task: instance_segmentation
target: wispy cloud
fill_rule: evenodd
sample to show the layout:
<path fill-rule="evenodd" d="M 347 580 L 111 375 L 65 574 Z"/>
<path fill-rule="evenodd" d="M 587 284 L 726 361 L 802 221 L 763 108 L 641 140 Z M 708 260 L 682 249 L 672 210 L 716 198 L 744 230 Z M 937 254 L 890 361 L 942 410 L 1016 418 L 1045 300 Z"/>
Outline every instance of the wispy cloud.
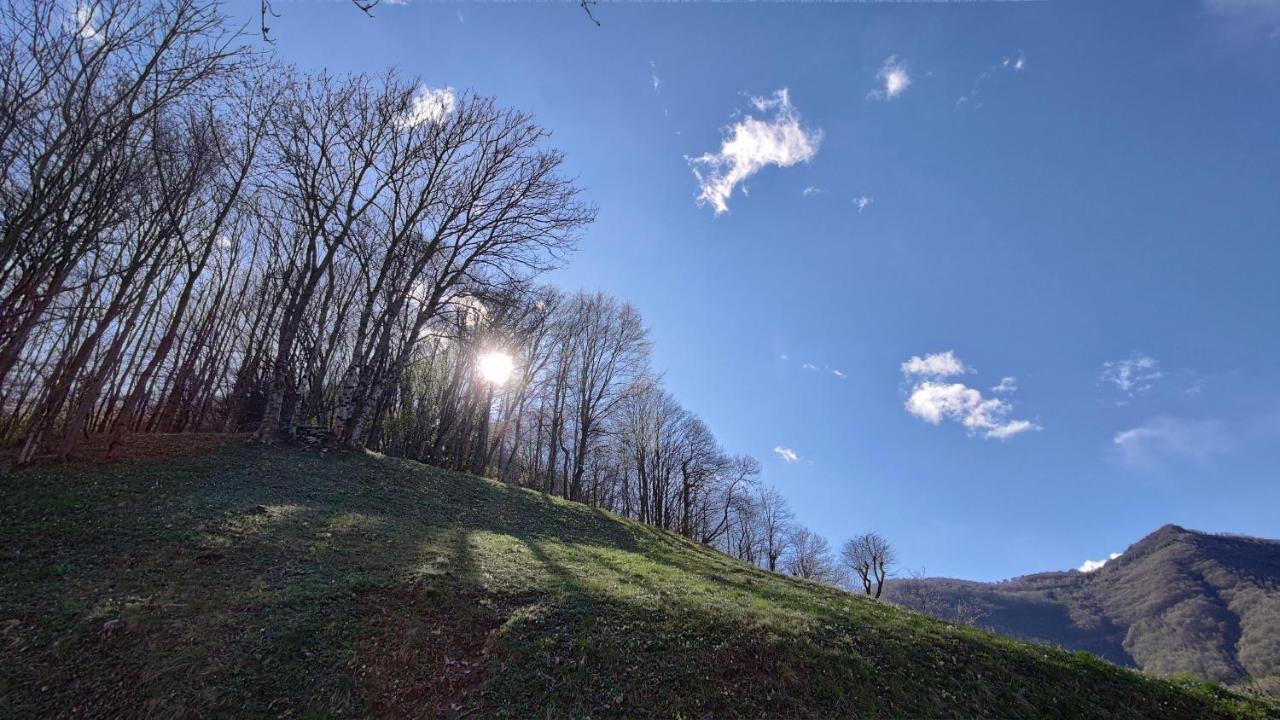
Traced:
<path fill-rule="evenodd" d="M 651 84 L 654 92 L 660 92 L 663 84 L 662 80 L 658 75 L 655 61 L 650 60 L 649 64 L 650 66 Z"/>
<path fill-rule="evenodd" d="M 933 425 L 940 425 L 945 419 L 959 423 L 972 435 L 981 434 L 984 438 L 1003 440 L 1028 431 L 1041 429 L 1030 420 L 1009 418 L 1014 408 L 1011 403 L 1001 398 L 985 398 L 979 390 L 958 382 L 944 382 L 945 378 L 964 374 L 971 371 L 952 351 L 942 353 L 933 353 L 924 357 L 914 356 L 900 366 L 902 373 L 910 380 L 916 381 L 904 406 L 907 412 Z"/>
<path fill-rule="evenodd" d="M 983 107 L 983 102 L 979 99 L 987 82 L 1002 75 L 1020 73 L 1026 68 L 1026 61 L 1024 53 L 1020 50 L 1015 53 L 1002 57 L 999 63 L 991 65 L 977 76 L 968 92 L 958 98 L 955 104 L 958 109 L 967 106 L 977 109 Z"/>
<path fill-rule="evenodd" d="M 1151 357 L 1136 353 L 1126 359 L 1104 362 L 1099 374 L 1099 381 L 1113 385 L 1123 392 L 1130 396 L 1149 390 L 1162 375 L 1158 361 Z"/>
<path fill-rule="evenodd" d="M 817 186 L 811 185 L 805 187 L 802 191 L 802 196 L 807 197 L 814 195 L 825 193 L 824 189 Z"/>
<path fill-rule="evenodd" d="M 1195 419 L 1167 416 L 1158 416 L 1144 424 L 1118 433 L 1113 437 L 1113 442 L 1120 452 L 1123 460 L 1128 464 L 1141 467 L 1152 467 L 1171 462 L 1183 461 L 1206 462 L 1213 458 L 1230 452 L 1236 445 L 1237 439 L 1223 422 L 1214 418 Z"/>
<path fill-rule="evenodd" d="M 864 195 L 856 197 L 852 201 L 858 212 L 861 213 L 874 202 L 874 198 Z"/>
<path fill-rule="evenodd" d="M 990 392 L 997 394 L 1014 393 L 1017 389 L 1017 382 L 1015 377 L 1011 376 L 1004 376 L 997 385 L 990 388 Z"/>
<path fill-rule="evenodd" d="M 1029 420 L 1013 420 L 1007 422 L 978 426 L 970 429 L 980 429 L 990 427 L 986 430 L 984 438 L 1003 440 L 1023 432 L 1042 429 L 1037 425 Z M 1010 408 L 1006 403 L 988 399 L 987 403 L 998 403 L 1001 408 Z"/>
<path fill-rule="evenodd" d="M 735 187 L 767 166 L 789 167 L 814 158 L 822 139 L 822 131 L 803 127 L 798 111 L 791 102 L 788 90 L 784 88 L 767 97 L 753 97 L 750 102 L 757 112 L 765 114 L 763 119 L 748 115 L 726 129 L 719 151 L 688 159 L 700 187 L 698 205 L 711 204 L 717 216 L 728 211 L 728 201 Z"/>
<path fill-rule="evenodd" d="M 829 373 L 831 375 L 840 380 L 844 380 L 848 378 L 848 373 L 841 369 L 832 367 L 830 364 L 824 363 L 821 366 L 813 362 L 803 362 L 800 366 L 801 369 L 806 371 L 823 374 Z"/>
<path fill-rule="evenodd" d="M 871 91 L 867 94 L 868 99 L 882 100 L 886 101 L 892 100 L 900 95 L 911 85 L 912 79 L 907 64 L 903 61 L 899 60 L 895 54 L 885 60 L 875 78 L 881 83 L 881 87 Z"/>
<path fill-rule="evenodd" d="M 781 459 L 788 464 L 798 462 L 800 458 L 794 450 L 779 445 L 774 448 L 773 451 Z"/>
<path fill-rule="evenodd" d="M 1272 40 L 1280 39 L 1280 3 L 1273 0 L 1204 0 L 1204 6 L 1209 13 L 1229 25 L 1238 32 L 1264 36 Z"/>
<path fill-rule="evenodd" d="M 1114 560 L 1120 557 L 1122 553 L 1118 552 L 1112 552 L 1107 559 L 1097 560 L 1086 560 L 1077 569 L 1079 572 L 1086 573 L 1094 572 L 1102 567 L 1111 560 Z"/>

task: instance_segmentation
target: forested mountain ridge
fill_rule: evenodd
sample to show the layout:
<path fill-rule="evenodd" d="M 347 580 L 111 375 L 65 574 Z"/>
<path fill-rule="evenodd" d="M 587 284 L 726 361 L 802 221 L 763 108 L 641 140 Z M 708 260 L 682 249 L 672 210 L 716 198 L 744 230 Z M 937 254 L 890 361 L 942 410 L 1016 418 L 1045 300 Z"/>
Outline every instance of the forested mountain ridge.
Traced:
<path fill-rule="evenodd" d="M 978 625 L 1012 636 L 1091 652 L 1112 661 L 1161 674 L 1186 673 L 1225 682 L 1267 678 L 1280 672 L 1280 541 L 1192 531 L 1168 524 L 1145 537 L 1097 570 L 1041 573 L 997 583 L 980 583 L 946 579 L 911 579 L 891 583 L 886 595 L 901 603 L 945 616 L 950 608 L 965 607 Z"/>
<path fill-rule="evenodd" d="M 1175 682 L 1135 673 L 1084 654 L 1070 654 L 930 618 L 820 584 L 768 572 L 667 531 L 528 489 L 373 454 L 327 454 L 197 438 L 203 449 L 194 455 L 101 464 L 40 465 L 0 476 L 9 509 L 0 519 L 0 715 L 23 717 L 115 716 L 540 717 L 1043 717 L 1274 718 L 1280 706 L 1210 684 Z M 170 454 L 189 438 L 171 435 L 156 455 Z"/>

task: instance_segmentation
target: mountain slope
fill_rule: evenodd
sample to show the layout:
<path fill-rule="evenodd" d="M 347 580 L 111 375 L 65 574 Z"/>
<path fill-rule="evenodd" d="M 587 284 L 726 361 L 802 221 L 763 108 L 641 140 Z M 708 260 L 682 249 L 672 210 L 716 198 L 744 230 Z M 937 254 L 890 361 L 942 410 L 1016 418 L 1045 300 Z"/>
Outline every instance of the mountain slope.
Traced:
<path fill-rule="evenodd" d="M 1181 684 L 1144 676 L 1081 654 L 1073 655 L 950 624 L 806 582 L 769 574 L 682 539 L 581 505 L 493 482 L 374 456 L 336 458 L 235 444 L 197 456 L 132 463 L 38 467 L 0 478 L 7 502 L 0 530 L 0 716 L 471 716 L 542 717 L 933 716 L 1226 718 L 1275 716 L 1280 707 L 1204 684 Z"/>
<path fill-rule="evenodd" d="M 1067 572 L 1045 573 L 992 584 L 947 580 L 900 581 L 887 589 L 888 597 L 919 608 L 925 598 L 943 609 L 962 603 L 985 611 L 979 625 L 1016 637 L 1092 652 L 1112 661 L 1163 675 L 1182 672 L 1226 682 L 1268 677 L 1280 671 L 1280 541 L 1204 534 L 1168 524 L 1140 541 L 1093 573 Z"/>

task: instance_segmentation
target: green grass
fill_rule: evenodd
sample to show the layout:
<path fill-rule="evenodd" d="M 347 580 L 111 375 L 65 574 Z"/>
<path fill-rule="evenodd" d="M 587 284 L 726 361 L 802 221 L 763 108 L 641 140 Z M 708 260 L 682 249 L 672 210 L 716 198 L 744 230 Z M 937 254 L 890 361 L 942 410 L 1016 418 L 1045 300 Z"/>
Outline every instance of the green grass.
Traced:
<path fill-rule="evenodd" d="M 265 449 L 237 443 L 202 455 L 132 463 L 36 467 L 0 478 L 5 504 L 0 530 L 0 716 L 210 717 L 471 716 L 540 717 L 1018 717 L 1280 718 L 1280 705 L 1232 694 L 1216 685 L 1158 679 L 1115 667 L 1084 654 L 1069 654 L 947 624 L 818 585 L 761 571 L 675 536 L 584 506 L 501 484 L 385 457 L 323 457 L 302 451 Z"/>

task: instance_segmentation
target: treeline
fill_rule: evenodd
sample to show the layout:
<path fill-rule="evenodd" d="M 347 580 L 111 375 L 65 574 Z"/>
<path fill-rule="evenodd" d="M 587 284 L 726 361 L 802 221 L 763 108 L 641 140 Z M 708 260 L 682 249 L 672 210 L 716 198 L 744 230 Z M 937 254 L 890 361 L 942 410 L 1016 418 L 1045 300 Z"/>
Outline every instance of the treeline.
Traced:
<path fill-rule="evenodd" d="M 760 464 L 751 456 L 726 453 L 707 425 L 663 388 L 649 361 L 650 340 L 636 309 L 603 294 L 569 293 L 542 287 L 475 302 L 451 316 L 450 323 L 420 344 L 375 435 L 380 450 L 450 468 L 488 475 L 593 505 L 679 533 L 764 568 L 880 596 L 894 557 L 891 545 L 876 532 L 856 536 L 834 551 L 826 539 L 801 525 L 781 492 L 759 482 Z M 511 376 L 500 384 L 486 378 L 478 366 L 494 352 L 510 356 Z"/>
<path fill-rule="evenodd" d="M 760 486 L 757 460 L 724 451 L 706 424 L 666 392 L 649 362 L 650 338 L 635 308 L 600 293 L 569 293 L 536 283 L 538 275 L 560 264 L 594 214 L 533 118 L 472 94 L 426 89 L 396 74 L 343 76 L 299 72 L 251 50 L 214 3 L 203 0 L 120 0 L 70 7 L 56 0 L 3 0 L 0 10 L 0 375 L 0 439 L 22 464 L 43 456 L 68 457 L 88 437 L 104 435 L 111 450 L 129 433 L 203 431 L 252 433 L 260 442 L 306 437 L 346 449 L 367 448 L 495 477 L 596 505 L 703 542 L 761 566 L 835 584 L 847 576 L 823 539 L 798 526 L 780 493 Z M 494 354 L 510 359 L 510 378 L 483 377 L 477 363 Z"/>
<path fill-rule="evenodd" d="M 481 473 L 608 509 L 710 544 L 725 537 L 736 522 L 739 506 L 751 496 L 760 467 L 753 458 L 726 454 L 703 421 L 680 406 L 661 386 L 649 363 L 650 339 L 636 309 L 603 294 L 575 293 L 541 287 L 505 298 L 488 297 L 453 315 L 449 326 L 420 343 L 395 392 L 376 435 L 378 449 L 447 467 Z M 484 376 L 476 366 L 489 353 L 510 354 L 513 372 L 501 385 Z"/>

